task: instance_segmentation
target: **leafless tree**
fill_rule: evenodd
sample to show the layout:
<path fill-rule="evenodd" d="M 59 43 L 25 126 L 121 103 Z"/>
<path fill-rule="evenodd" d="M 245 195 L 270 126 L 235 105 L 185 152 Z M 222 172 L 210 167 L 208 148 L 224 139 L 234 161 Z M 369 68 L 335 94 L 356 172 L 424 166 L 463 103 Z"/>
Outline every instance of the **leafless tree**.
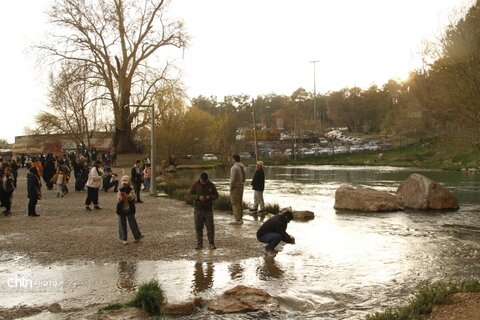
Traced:
<path fill-rule="evenodd" d="M 171 63 L 164 55 L 161 62 L 160 52 L 169 53 L 168 47 L 185 48 L 188 40 L 181 21 L 170 21 L 165 16 L 169 1 L 165 0 L 55 0 L 48 13 L 54 31 L 48 37 L 47 42 L 36 46 L 54 63 L 60 61 L 75 61 L 89 67 L 91 73 L 90 78 L 94 79 L 103 90 L 110 100 L 116 130 L 114 138 L 114 145 L 118 152 L 131 151 L 134 147 L 133 138 L 136 131 L 146 124 L 147 118 L 143 117 L 144 121 L 136 121 L 136 125 L 132 127 L 133 122 L 139 114 L 146 111 L 141 108 L 126 108 L 127 105 L 149 104 L 155 91 L 170 78 L 169 72 Z"/>

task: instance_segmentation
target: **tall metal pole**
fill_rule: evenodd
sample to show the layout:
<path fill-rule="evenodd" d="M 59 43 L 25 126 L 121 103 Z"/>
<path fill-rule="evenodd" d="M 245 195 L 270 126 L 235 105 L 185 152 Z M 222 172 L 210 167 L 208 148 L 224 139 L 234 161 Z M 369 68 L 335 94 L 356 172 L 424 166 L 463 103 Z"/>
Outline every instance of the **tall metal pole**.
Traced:
<path fill-rule="evenodd" d="M 254 141 L 254 148 L 256 161 L 258 161 L 258 149 L 256 131 L 256 126 L 255 109 L 255 102 L 253 98 L 252 101 L 252 111 L 253 123 Z"/>
<path fill-rule="evenodd" d="M 151 118 L 152 116 L 151 123 L 151 145 L 152 143 L 151 150 L 151 174 L 150 195 L 156 196 L 157 192 L 157 183 L 156 178 L 157 174 L 156 167 L 156 139 L 155 118 L 155 109 L 154 105 L 151 105 Z"/>
<path fill-rule="evenodd" d="M 314 91 L 313 104 L 314 116 L 313 114 L 314 125 L 316 128 L 316 63 L 320 62 L 316 60 L 315 61 L 311 61 L 309 62 L 313 64 L 314 86 Z"/>
<path fill-rule="evenodd" d="M 152 195 L 157 195 L 157 189 L 156 178 L 157 174 L 156 169 L 156 136 L 155 131 L 156 133 L 155 126 L 155 108 L 153 104 L 151 105 L 125 105 L 125 108 L 130 107 L 140 107 L 151 108 L 151 179 L 150 190 L 149 194 Z"/>

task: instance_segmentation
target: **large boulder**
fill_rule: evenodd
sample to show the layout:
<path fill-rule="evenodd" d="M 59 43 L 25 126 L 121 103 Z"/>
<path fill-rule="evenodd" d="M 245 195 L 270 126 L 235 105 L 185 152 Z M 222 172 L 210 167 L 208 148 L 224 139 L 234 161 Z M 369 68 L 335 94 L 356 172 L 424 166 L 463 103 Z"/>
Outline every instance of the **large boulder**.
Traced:
<path fill-rule="evenodd" d="M 259 311 L 264 311 L 271 312 L 279 309 L 278 303 L 266 292 L 260 289 L 248 287 L 241 285 L 239 285 L 229 290 L 225 291 L 223 295 L 219 297 L 215 300 L 209 303 L 208 310 L 221 314 L 236 313 L 241 313 Z"/>
<path fill-rule="evenodd" d="M 458 209 L 458 200 L 450 193 L 448 189 L 436 182 L 420 174 L 411 174 L 405 181 L 401 183 L 397 190 L 396 194 L 404 203 L 405 207 L 415 209 Z"/>
<path fill-rule="evenodd" d="M 314 212 L 310 211 L 292 211 L 293 215 L 295 221 L 306 221 L 314 219 L 315 215 L 314 216 Z"/>
<path fill-rule="evenodd" d="M 334 208 L 341 210 L 341 209 L 348 210 L 373 212 L 386 211 L 392 211 L 403 210 L 404 207 L 402 201 L 395 195 L 385 192 L 369 188 L 363 188 L 341 187 L 336 190 Z"/>
<path fill-rule="evenodd" d="M 181 303 L 176 304 L 168 303 L 163 306 L 162 307 L 162 312 L 164 315 L 173 316 L 185 316 L 194 314 L 197 310 L 198 307 L 199 309 L 202 305 L 202 298 L 194 298 L 193 300 Z"/>

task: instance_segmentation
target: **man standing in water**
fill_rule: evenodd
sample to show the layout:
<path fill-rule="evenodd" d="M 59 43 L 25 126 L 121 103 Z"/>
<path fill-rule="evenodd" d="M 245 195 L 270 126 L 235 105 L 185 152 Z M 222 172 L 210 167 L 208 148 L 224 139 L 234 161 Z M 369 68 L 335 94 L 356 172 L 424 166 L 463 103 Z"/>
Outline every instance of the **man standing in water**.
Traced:
<path fill-rule="evenodd" d="M 243 210 L 242 206 L 243 202 L 243 197 L 244 185 L 246 180 L 245 169 L 244 165 L 240 161 L 240 157 L 237 153 L 232 156 L 233 162 L 230 172 L 230 199 L 232 207 L 233 214 L 235 220 L 229 224 L 239 225 L 243 224 Z"/>
<path fill-rule="evenodd" d="M 194 183 L 191 188 L 189 193 L 194 202 L 194 219 L 197 245 L 195 249 L 199 250 L 203 249 L 203 229 L 205 224 L 207 231 L 207 235 L 210 249 L 216 249 L 214 242 L 214 229 L 213 206 L 213 201 L 218 198 L 218 193 L 214 184 L 209 181 L 207 172 L 202 172 L 199 180 Z"/>
<path fill-rule="evenodd" d="M 274 248 L 282 241 L 292 244 L 295 244 L 295 238 L 289 235 L 286 231 L 288 223 L 293 219 L 293 212 L 289 210 L 285 210 L 280 213 L 272 217 L 265 222 L 263 224 L 257 231 L 257 239 L 261 242 L 267 244 L 265 248 L 265 253 L 273 257 L 277 252 Z"/>

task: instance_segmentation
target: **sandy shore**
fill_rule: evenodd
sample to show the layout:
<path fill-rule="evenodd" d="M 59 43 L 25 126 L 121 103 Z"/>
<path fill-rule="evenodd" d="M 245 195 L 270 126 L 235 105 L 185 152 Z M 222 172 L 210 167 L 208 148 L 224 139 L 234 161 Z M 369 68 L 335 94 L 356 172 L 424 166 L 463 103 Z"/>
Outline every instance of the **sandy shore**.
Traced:
<path fill-rule="evenodd" d="M 115 213 L 116 195 L 113 191 L 105 192 L 100 190 L 99 201 L 103 210 L 86 212 L 84 204 L 87 192 L 75 192 L 73 181 L 69 183 L 70 192 L 62 198 L 57 198 L 55 190 L 50 191 L 42 188 L 43 197 L 36 206 L 40 217 L 27 217 L 26 212 L 27 200 L 26 191 L 26 169 L 21 169 L 19 173 L 18 186 L 14 193 L 12 209 L 12 215 L 8 217 L 0 216 L 0 249 L 3 254 L 25 255 L 41 263 L 65 262 L 71 260 L 116 262 L 121 261 L 198 259 L 198 255 L 208 255 L 208 260 L 213 262 L 247 258 L 263 255 L 263 245 L 256 240 L 255 232 L 262 222 L 254 220 L 251 216 L 245 217 L 245 225 L 235 226 L 227 224 L 233 218 L 229 212 L 215 211 L 216 242 L 217 250 L 193 250 L 196 244 L 193 220 L 193 208 L 183 202 L 163 197 L 152 197 L 146 193 L 142 194 L 144 203 L 138 204 L 136 217 L 141 231 L 145 237 L 140 243 L 134 243 L 130 232 L 128 245 L 122 245 L 118 238 L 118 221 Z M 207 244 L 205 229 L 204 243 Z M 115 167 L 113 172 L 121 170 Z"/>

